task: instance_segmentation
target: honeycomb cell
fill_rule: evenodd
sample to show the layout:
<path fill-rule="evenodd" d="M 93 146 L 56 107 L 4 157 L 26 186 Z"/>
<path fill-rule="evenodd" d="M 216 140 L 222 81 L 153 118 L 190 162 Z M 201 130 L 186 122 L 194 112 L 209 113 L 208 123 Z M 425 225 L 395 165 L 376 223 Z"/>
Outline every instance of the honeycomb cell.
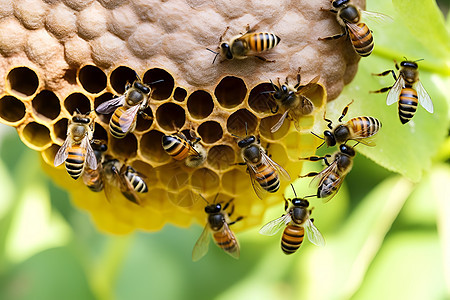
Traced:
<path fill-rule="evenodd" d="M 163 134 L 160 132 L 155 130 L 151 130 L 151 131 L 143 135 L 140 140 L 140 147 L 141 155 L 145 158 L 151 161 L 156 162 L 164 162 L 169 160 L 170 156 L 163 150 L 162 145 L 162 138 Z"/>
<path fill-rule="evenodd" d="M 3 96 L 0 100 L 0 118 L 5 121 L 8 122 L 15 123 L 13 122 L 18 122 L 24 118 L 26 113 L 26 108 L 23 102 L 22 102 L 18 99 L 12 96 L 6 95 L 8 96 Z"/>
<path fill-rule="evenodd" d="M 232 76 L 228 76 L 223 78 L 217 86 L 216 86 L 214 94 L 215 94 L 216 98 L 222 107 L 227 108 L 232 108 L 242 103 L 244 100 L 247 93 L 247 88 L 243 80 L 240 78 Z"/>
<path fill-rule="evenodd" d="M 196 119 L 203 119 L 209 116 L 214 109 L 214 105 L 212 97 L 209 93 L 203 90 L 197 90 L 190 95 L 187 101 L 188 110 L 191 116 Z"/>
<path fill-rule="evenodd" d="M 258 123 L 257 117 L 250 112 L 246 109 L 241 109 L 231 114 L 227 121 L 227 130 L 232 134 L 238 135 L 243 137 L 247 135 L 254 134 L 257 127 Z"/>
<path fill-rule="evenodd" d="M 99 96 L 94 99 L 94 109 L 96 109 L 102 103 L 112 99 L 115 97 L 112 93 L 107 92 Z M 97 118 L 99 118 L 103 123 L 108 124 L 112 115 L 112 113 L 110 114 L 105 115 L 103 114 L 97 114 Z"/>
<path fill-rule="evenodd" d="M 63 118 L 59 120 L 53 125 L 53 132 L 56 138 L 60 140 L 58 142 L 62 143 L 66 138 L 67 136 L 68 120 L 67 118 Z"/>
<path fill-rule="evenodd" d="M 125 87 L 127 83 L 132 83 L 137 79 L 137 75 L 135 71 L 128 67 L 124 66 L 119 66 L 111 72 L 110 77 L 110 84 L 116 93 L 122 95 L 125 91 Z"/>
<path fill-rule="evenodd" d="M 185 99 L 187 95 L 187 91 L 183 88 L 179 87 L 176 87 L 174 93 L 173 97 L 175 101 L 179 102 L 183 102 Z"/>
<path fill-rule="evenodd" d="M 54 165 L 54 159 L 58 150 L 59 150 L 60 146 L 56 145 L 57 144 L 52 144 L 52 145 L 43 151 L 41 153 L 43 160 L 49 165 L 53 167 Z"/>
<path fill-rule="evenodd" d="M 59 115 L 61 111 L 60 101 L 58 97 L 52 92 L 48 90 L 43 90 L 33 98 L 32 103 L 33 111 L 37 116 L 45 119 L 52 120 L 56 119 Z"/>
<path fill-rule="evenodd" d="M 174 78 L 167 71 L 158 68 L 154 68 L 149 70 L 145 73 L 143 78 L 143 82 L 150 85 L 152 89 L 152 93 L 151 98 L 157 100 L 163 100 L 168 99 L 171 95 L 173 91 L 174 87 Z M 160 79 L 163 82 L 159 82 Z"/>
<path fill-rule="evenodd" d="M 190 189 L 190 185 L 189 180 L 191 175 L 185 171 L 181 167 L 173 168 L 168 167 L 166 172 L 160 175 L 161 181 L 166 183 L 167 189 L 167 194 L 170 201 L 174 204 L 178 206 L 185 207 L 189 207 L 195 203 L 195 196 Z"/>
<path fill-rule="evenodd" d="M 150 108 L 148 106 L 147 108 L 143 110 L 143 113 L 149 116 L 144 118 L 142 115 L 143 114 L 138 114 L 137 121 L 136 125 L 135 132 L 144 132 L 148 130 L 151 126 L 153 123 L 153 119 L 149 119 L 148 117 L 152 117 L 153 117 L 153 114 Z"/>
<path fill-rule="evenodd" d="M 272 103 L 270 95 L 268 92 L 274 90 L 271 83 L 261 83 L 253 88 L 250 92 L 248 100 L 249 105 L 252 110 L 258 113 L 271 113 L 271 102 L 274 107 L 276 103 Z"/>
<path fill-rule="evenodd" d="M 230 168 L 234 164 L 236 156 L 235 150 L 231 147 L 227 145 L 216 145 L 209 149 L 207 156 L 207 161 L 209 165 L 218 170 L 224 170 Z"/>
<path fill-rule="evenodd" d="M 203 142 L 208 143 L 214 143 L 218 141 L 222 138 L 223 134 L 223 130 L 221 126 L 218 122 L 214 121 L 209 121 L 202 123 L 197 129 L 198 134 L 199 134 L 202 139 Z"/>
<path fill-rule="evenodd" d="M 310 154 L 316 150 L 313 148 L 307 148 L 301 149 L 301 152 L 299 152 L 299 145 L 317 145 L 317 138 L 311 134 L 298 134 L 294 132 L 290 132 L 283 140 L 284 144 L 285 145 L 288 157 L 292 160 L 296 160 L 300 157 L 304 157 Z"/>
<path fill-rule="evenodd" d="M 20 97 L 25 97 L 33 95 L 39 87 L 39 80 L 37 74 L 32 70 L 27 67 L 17 67 L 9 71 L 7 78 L 7 86 L 10 89 L 11 93 L 16 95 Z"/>
<path fill-rule="evenodd" d="M 206 192 L 212 193 L 216 193 L 220 191 L 220 179 L 216 172 L 210 169 L 206 168 L 199 168 L 192 173 L 190 179 L 192 188 L 197 192 L 203 194 Z"/>
<path fill-rule="evenodd" d="M 274 115 L 261 119 L 259 127 L 259 133 L 265 138 L 272 140 L 276 140 L 280 139 L 286 135 L 289 131 L 290 125 L 290 121 L 287 117 L 279 129 L 275 132 L 271 132 L 271 128 L 278 122 L 281 117 L 281 114 L 276 114 L 278 115 Z"/>
<path fill-rule="evenodd" d="M 185 122 L 186 117 L 185 112 L 179 105 L 172 103 L 166 103 L 160 106 L 159 106 L 156 112 L 156 119 L 158 124 L 165 130 L 172 132 L 176 131 L 181 128 L 182 128 Z"/>
<path fill-rule="evenodd" d="M 107 78 L 104 72 L 99 68 L 95 66 L 91 65 L 84 65 L 80 70 L 78 76 L 79 81 L 81 85 L 86 91 L 90 93 L 95 94 L 99 93 L 106 88 L 107 82 Z"/>
<path fill-rule="evenodd" d="M 112 138 L 110 141 L 110 147 L 111 151 L 115 154 L 115 157 L 123 158 L 127 159 L 132 158 L 136 156 L 137 152 L 138 145 L 136 137 L 132 133 L 128 133 L 124 138 L 120 139 Z"/>
<path fill-rule="evenodd" d="M 45 126 L 41 124 L 34 122 L 30 122 L 23 128 L 22 132 L 22 136 L 26 144 L 31 148 L 37 150 L 42 150 L 51 144 L 50 130 Z"/>
<path fill-rule="evenodd" d="M 251 183 L 249 175 L 245 172 L 246 168 L 245 166 L 241 166 L 238 170 L 237 168 L 231 170 L 223 174 L 222 179 L 222 186 L 225 192 L 230 193 L 234 195 L 238 195 L 242 193 L 242 191 L 247 191 L 250 186 L 251 188 Z M 256 198 L 256 193 L 255 196 Z"/>
<path fill-rule="evenodd" d="M 134 160 L 130 165 L 137 171 L 139 172 L 139 173 L 144 175 L 146 184 L 152 186 L 157 185 L 159 181 L 157 177 L 156 170 L 150 165 L 142 161 L 138 160 Z"/>
<path fill-rule="evenodd" d="M 95 122 L 94 124 L 94 128 L 93 139 L 96 140 L 103 141 L 107 143 L 108 141 L 108 134 L 106 130 L 99 124 Z"/>
<path fill-rule="evenodd" d="M 71 115 L 75 112 L 79 111 L 81 113 L 85 114 L 91 111 L 91 102 L 89 98 L 83 94 L 81 93 L 75 92 L 77 93 L 70 94 L 64 101 L 64 105 L 66 109 Z"/>

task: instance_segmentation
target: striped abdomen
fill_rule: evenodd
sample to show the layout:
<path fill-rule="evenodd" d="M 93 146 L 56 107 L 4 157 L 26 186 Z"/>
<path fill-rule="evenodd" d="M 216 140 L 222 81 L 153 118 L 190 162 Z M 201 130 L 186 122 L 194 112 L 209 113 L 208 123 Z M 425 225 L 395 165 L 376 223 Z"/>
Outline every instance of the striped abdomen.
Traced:
<path fill-rule="evenodd" d="M 128 109 L 122 106 L 117 108 L 112 116 L 109 124 L 110 132 L 112 136 L 118 139 L 124 138 L 125 136 L 130 130 L 133 126 L 132 126 L 125 132 L 123 131 L 124 123 L 128 122 L 130 120 L 128 119 L 123 117 L 124 112 Z M 137 118 L 137 115 L 135 115 L 135 119 Z M 136 120 L 133 120 L 134 124 Z"/>
<path fill-rule="evenodd" d="M 324 178 L 322 184 L 318 187 L 317 196 L 319 198 L 325 198 L 331 195 L 337 191 L 339 187 L 340 186 L 336 183 L 339 178 L 337 175 L 338 174 L 330 173 L 328 176 Z"/>
<path fill-rule="evenodd" d="M 273 48 L 280 42 L 280 38 L 274 34 L 270 33 L 252 33 L 245 36 L 244 37 L 246 40 L 248 44 L 249 49 L 254 52 L 261 52 L 269 50 Z"/>
<path fill-rule="evenodd" d="M 83 148 L 78 145 L 74 145 L 68 149 L 68 156 L 66 160 L 65 161 L 65 166 L 68 173 L 73 179 L 78 179 L 82 173 L 84 168 L 86 152 L 86 149 Z"/>
<path fill-rule="evenodd" d="M 291 254 L 297 251 L 297 250 L 301 245 L 303 241 L 304 237 L 304 228 L 300 226 L 296 226 L 294 225 L 288 224 L 284 231 L 282 236 L 281 245 L 282 251 L 286 254 Z"/>
<path fill-rule="evenodd" d="M 101 172 L 101 168 L 100 166 L 95 170 L 93 170 L 89 168 L 85 168 L 83 175 L 83 179 L 85 184 L 91 191 L 95 192 L 99 192 L 104 189 L 102 188 L 104 187 Z"/>
<path fill-rule="evenodd" d="M 166 152 L 168 154 L 174 158 L 176 160 L 182 160 L 186 158 L 190 153 L 190 146 L 186 140 L 179 138 L 176 136 L 169 135 L 165 135 L 162 139 L 162 144 L 163 148 Z"/>
<path fill-rule="evenodd" d="M 238 251 L 238 247 L 237 240 L 233 235 L 233 233 L 229 230 L 220 230 L 213 233 L 213 237 L 216 244 L 225 251 L 231 253 Z"/>
<path fill-rule="evenodd" d="M 402 124 L 405 124 L 411 120 L 415 113 L 417 109 L 418 102 L 418 98 L 416 90 L 410 87 L 406 87 L 402 89 L 399 97 L 398 106 L 399 117 Z"/>
<path fill-rule="evenodd" d="M 263 163 L 259 163 L 254 166 L 255 172 L 255 178 L 262 188 L 271 193 L 277 192 L 280 186 L 280 182 L 279 177 L 277 172 L 274 168 L 269 165 L 261 164 Z"/>
<path fill-rule="evenodd" d="M 371 117 L 355 117 L 357 118 L 353 118 L 347 122 L 347 125 L 351 127 L 354 134 L 356 131 L 357 135 L 353 138 L 366 138 L 371 136 L 377 133 L 381 127 L 381 124 L 378 119 Z"/>
<path fill-rule="evenodd" d="M 129 168 L 124 175 L 126 179 L 131 185 L 136 192 L 143 193 L 148 192 L 148 188 L 145 182 L 140 176 L 136 174 L 134 170 Z"/>
<path fill-rule="evenodd" d="M 360 56 L 365 57 L 370 55 L 372 51 L 374 46 L 373 37 L 371 32 L 367 25 L 363 23 L 359 23 L 349 28 L 349 33 L 351 40 L 353 46 L 355 50 Z"/>

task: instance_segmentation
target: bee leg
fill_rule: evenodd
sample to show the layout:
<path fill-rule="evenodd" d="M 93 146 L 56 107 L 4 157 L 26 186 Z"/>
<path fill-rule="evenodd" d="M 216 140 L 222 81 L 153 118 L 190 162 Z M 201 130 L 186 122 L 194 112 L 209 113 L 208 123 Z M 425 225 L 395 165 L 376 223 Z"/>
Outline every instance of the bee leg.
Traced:
<path fill-rule="evenodd" d="M 343 116 L 344 118 L 347 113 L 349 108 L 349 107 L 354 101 L 353 99 L 343 110 L 340 117 L 339 117 L 338 121 L 341 122 L 342 122 Z"/>
<path fill-rule="evenodd" d="M 276 104 L 275 109 L 271 108 L 273 107 L 270 108 L 272 114 L 276 114 L 278 112 L 279 108 L 278 104 L 277 106 Z"/>
<path fill-rule="evenodd" d="M 223 38 L 229 29 L 229 26 L 227 26 L 225 30 L 221 36 L 220 36 L 219 40 L 219 44 L 222 42 Z"/>
<path fill-rule="evenodd" d="M 140 116 L 141 115 L 143 119 L 148 120 L 152 120 L 154 119 L 153 116 L 149 115 L 148 114 L 144 112 L 140 112 Z"/>
<path fill-rule="evenodd" d="M 374 91 L 370 91 L 370 93 L 384 93 L 390 90 L 393 86 L 389 86 L 391 87 L 387 87 Z"/>
<path fill-rule="evenodd" d="M 201 139 L 200 137 L 196 137 L 194 142 L 191 143 L 192 145 L 193 146 L 198 143 Z"/>
<path fill-rule="evenodd" d="M 263 57 L 259 56 L 254 56 L 261 60 L 267 62 L 275 62 L 275 60 L 269 60 Z"/>
<path fill-rule="evenodd" d="M 227 224 L 230 226 L 243 219 L 245 217 L 242 216 L 240 216 L 234 221 Z"/>
<path fill-rule="evenodd" d="M 227 210 L 227 209 L 232 201 L 235 199 L 233 198 L 232 198 L 228 201 L 226 201 L 228 202 L 224 205 L 223 210 Z M 228 214 L 230 217 L 234 211 L 234 205 L 232 205 L 231 210 Z"/>
<path fill-rule="evenodd" d="M 318 40 L 333 40 L 338 39 L 347 35 L 347 31 L 345 31 L 342 33 L 331 36 L 325 37 L 319 37 Z"/>
<path fill-rule="evenodd" d="M 299 160 L 306 160 L 315 162 L 316 161 L 324 160 L 324 161 L 327 166 L 331 165 L 330 164 L 327 159 L 328 158 L 332 157 L 330 156 L 332 155 L 328 154 L 324 156 L 312 156 L 304 158 L 299 158 Z"/>
<path fill-rule="evenodd" d="M 309 177 L 314 177 L 320 174 L 319 172 L 311 172 L 305 175 L 301 175 L 297 176 L 300 178 Z M 307 196 L 303 198 L 309 197 Z"/>
<path fill-rule="evenodd" d="M 395 81 L 396 79 L 397 81 L 397 78 L 395 74 L 394 70 L 390 69 L 392 70 L 387 70 L 383 72 L 378 74 L 376 73 L 372 73 L 373 76 L 386 76 L 390 74 L 391 73 Z"/>
<path fill-rule="evenodd" d="M 299 89 L 298 88 L 300 85 L 301 79 L 300 70 L 301 72 L 301 67 L 298 68 L 297 77 L 297 83 L 294 87 L 295 89 Z"/>
<path fill-rule="evenodd" d="M 287 211 L 289 204 L 287 200 L 285 199 L 287 198 L 284 198 L 285 206 L 284 207 L 285 211 Z"/>

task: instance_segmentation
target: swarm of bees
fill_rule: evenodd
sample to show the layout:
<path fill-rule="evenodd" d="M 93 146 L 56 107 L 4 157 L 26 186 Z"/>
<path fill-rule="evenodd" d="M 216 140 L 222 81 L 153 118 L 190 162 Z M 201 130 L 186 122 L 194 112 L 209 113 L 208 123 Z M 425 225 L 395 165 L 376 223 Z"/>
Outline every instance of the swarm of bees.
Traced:
<path fill-rule="evenodd" d="M 338 146 L 338 151 L 322 156 L 312 156 L 298 159 L 314 162 L 321 161 L 326 165 L 322 171 L 309 173 L 298 177 L 313 177 L 310 184 L 316 189 L 315 194 L 299 197 L 291 183 L 295 198 L 285 200 L 285 214 L 265 225 L 259 230 L 262 235 L 273 235 L 284 228 L 281 240 L 281 249 L 286 254 L 294 254 L 303 243 L 305 230 L 309 241 L 318 246 L 324 246 L 324 239 L 311 218 L 312 209 L 307 198 L 322 198 L 326 203 L 336 195 L 352 167 L 357 145 L 375 146 L 373 139 L 382 126 L 377 118 L 370 116 L 355 117 L 343 123 L 353 99 L 343 110 L 336 126 L 323 113 L 327 128 L 322 135 L 311 133 L 318 138 L 328 147 Z M 115 196 L 118 190 L 124 199 L 136 205 L 143 204 L 139 195 L 148 191 L 145 176 L 119 159 L 106 154 L 107 142 L 93 139 L 93 111 L 83 114 L 76 110 L 69 122 L 66 139 L 55 156 L 54 165 L 59 166 L 64 162 L 68 174 L 75 180 L 82 176 L 84 184 L 93 192 L 104 192 L 108 202 L 117 201 Z M 234 164 L 244 165 L 250 178 L 250 182 L 257 197 L 263 199 L 269 193 L 277 193 L 282 180 L 290 181 L 291 177 L 283 167 L 272 159 L 267 146 L 263 147 L 257 133 L 248 133 L 245 127 L 246 137 L 231 134 L 236 139 L 239 161 Z M 152 95 L 151 85 L 160 82 L 144 83 L 136 73 L 136 81 L 126 84 L 124 93 L 99 105 L 96 109 L 97 114 L 112 114 L 109 124 L 109 134 L 116 139 L 121 139 L 135 130 L 138 114 L 147 120 L 152 118 L 143 111 L 149 108 Z M 387 98 L 388 106 L 398 101 L 398 113 L 402 124 L 409 122 L 415 114 L 419 102 L 428 112 L 433 113 L 432 101 L 419 80 L 417 61 L 405 60 L 399 64 L 395 63 L 398 75 L 392 69 L 373 75 L 380 76 L 392 75 L 395 81 L 394 85 L 372 92 L 381 93 L 389 91 Z M 301 86 L 300 68 L 298 68 L 295 85 L 289 84 L 288 77 L 282 85 L 278 77 L 275 85 L 270 79 L 271 91 L 261 92 L 269 95 L 267 101 L 271 114 L 283 113 L 271 130 L 272 133 L 277 132 L 284 123 L 291 120 L 297 130 L 301 130 L 300 117 L 313 113 L 315 106 L 306 94 L 320 81 L 320 74 Z M 199 195 L 207 204 L 204 208 L 207 218 L 205 227 L 192 252 L 192 260 L 197 261 L 207 253 L 211 234 L 216 245 L 234 258 L 240 258 L 240 249 L 238 241 L 230 226 L 243 219 L 241 215 L 233 221 L 229 220 L 235 209 L 233 199 L 217 202 L 218 193 L 211 204 L 200 193 Z M 365 12 L 346 0 L 334 0 L 328 11 L 334 13 L 344 32 L 329 37 L 319 37 L 319 40 L 331 40 L 348 36 L 355 53 L 363 57 L 370 55 L 374 47 L 372 32 L 361 20 L 368 17 L 386 20 L 390 18 L 382 14 Z M 242 60 L 253 56 L 265 62 L 272 62 L 259 55 L 274 48 L 282 41 L 276 34 L 268 32 L 257 32 L 248 26 L 245 33 L 223 41 L 229 26 L 219 38 L 218 52 L 206 48 L 215 54 L 213 64 L 219 55 L 223 62 L 232 59 Z M 207 155 L 202 139 L 192 134 L 188 137 L 179 130 L 173 134 L 161 136 L 161 148 L 174 160 L 174 164 L 181 162 L 188 168 L 198 168 L 206 161 Z"/>

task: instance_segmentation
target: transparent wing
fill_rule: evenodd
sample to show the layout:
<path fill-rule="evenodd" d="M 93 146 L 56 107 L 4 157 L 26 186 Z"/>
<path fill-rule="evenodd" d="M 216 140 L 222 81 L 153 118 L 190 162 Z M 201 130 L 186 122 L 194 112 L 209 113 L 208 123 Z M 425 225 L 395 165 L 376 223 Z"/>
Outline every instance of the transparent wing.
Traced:
<path fill-rule="evenodd" d="M 287 224 L 291 222 L 291 214 L 287 213 L 280 217 L 265 224 L 259 231 L 260 234 L 264 235 L 271 236 L 277 233 L 280 229 L 284 228 Z"/>
<path fill-rule="evenodd" d="M 394 21 L 393 18 L 387 15 L 380 13 L 361 10 L 362 19 L 365 21 L 367 20 L 368 21 L 371 23 L 384 24 L 388 24 L 393 22 Z"/>
<path fill-rule="evenodd" d="M 433 113 L 434 110 L 432 101 L 429 95 L 426 91 L 421 82 L 419 81 L 418 81 L 415 86 L 418 93 L 418 98 L 419 102 L 428 112 Z"/>
<path fill-rule="evenodd" d="M 262 199 L 266 196 L 268 192 L 264 189 L 261 186 L 257 180 L 258 174 L 257 176 L 257 171 L 254 166 L 250 162 L 246 161 L 247 165 L 247 169 L 249 173 L 251 181 L 252 186 L 254 190 L 258 197 L 258 198 Z"/>
<path fill-rule="evenodd" d="M 320 75 L 318 75 L 309 81 L 306 85 L 300 86 L 297 90 L 296 94 L 298 95 L 302 95 L 311 89 L 311 88 L 316 87 L 316 85 L 320 78 Z"/>
<path fill-rule="evenodd" d="M 92 170 L 96 170 L 98 166 L 97 160 L 94 152 L 87 136 L 85 136 L 82 141 L 81 144 L 81 148 L 87 149 L 86 150 L 86 162 L 90 169 L 91 168 Z"/>
<path fill-rule="evenodd" d="M 119 122 L 121 130 L 124 132 L 128 132 L 131 127 L 136 120 L 135 119 L 140 107 L 139 105 L 135 105 L 125 110 L 120 119 L 124 121 L 123 122 Z"/>
<path fill-rule="evenodd" d="M 310 185 L 311 186 L 317 186 L 321 185 L 326 177 L 333 173 L 336 173 L 337 167 L 337 161 L 335 160 L 311 180 Z"/>
<path fill-rule="evenodd" d="M 280 128 L 283 124 L 288 114 L 289 110 L 290 109 L 286 110 L 277 122 L 271 129 L 271 133 L 273 133 L 279 130 Z"/>
<path fill-rule="evenodd" d="M 278 175 L 281 177 L 279 178 L 285 180 L 289 181 L 291 179 L 289 173 L 282 167 L 270 158 L 267 154 L 262 151 L 261 152 L 261 160 L 263 164 L 268 164 L 270 165 L 278 171 Z"/>
<path fill-rule="evenodd" d="M 239 244 L 235 235 L 229 227 L 228 223 L 224 223 L 221 230 L 220 231 L 221 235 L 226 236 L 227 236 L 231 239 L 234 246 L 229 249 L 225 249 L 218 245 L 221 248 L 228 254 L 237 260 L 240 256 L 240 249 Z M 217 245 L 217 242 L 214 238 L 214 241 Z"/>
<path fill-rule="evenodd" d="M 123 106 L 125 103 L 125 95 L 120 95 L 122 96 L 117 97 L 102 103 L 96 108 L 96 112 L 102 114 L 108 114 L 114 112 L 114 110 L 121 106 Z"/>
<path fill-rule="evenodd" d="M 317 229 L 311 220 L 312 219 L 308 219 L 304 224 L 304 227 L 306 231 L 309 241 L 318 246 L 324 246 L 325 244 L 324 238 L 323 237 L 319 230 Z"/>
<path fill-rule="evenodd" d="M 399 100 L 399 98 L 401 91 L 405 85 L 405 84 L 404 80 L 402 76 L 399 76 L 394 84 L 390 90 L 387 96 L 387 102 L 386 100 L 387 105 L 391 105 Z"/>
<path fill-rule="evenodd" d="M 209 234 L 210 229 L 208 224 L 207 223 L 202 233 L 196 243 L 193 249 L 192 254 L 192 259 L 194 262 L 197 261 L 203 257 L 208 251 L 210 241 Z"/>
<path fill-rule="evenodd" d="M 68 148 L 70 148 L 72 143 L 72 139 L 68 136 L 62 145 L 59 149 L 55 156 L 54 162 L 54 166 L 56 167 L 60 165 L 67 159 L 68 155 Z"/>
<path fill-rule="evenodd" d="M 338 192 L 343 182 L 346 175 L 342 175 L 334 181 L 329 184 L 325 185 L 322 185 L 322 189 L 321 192 L 329 194 L 329 196 L 323 197 L 323 202 L 325 203 L 331 200 Z"/>

